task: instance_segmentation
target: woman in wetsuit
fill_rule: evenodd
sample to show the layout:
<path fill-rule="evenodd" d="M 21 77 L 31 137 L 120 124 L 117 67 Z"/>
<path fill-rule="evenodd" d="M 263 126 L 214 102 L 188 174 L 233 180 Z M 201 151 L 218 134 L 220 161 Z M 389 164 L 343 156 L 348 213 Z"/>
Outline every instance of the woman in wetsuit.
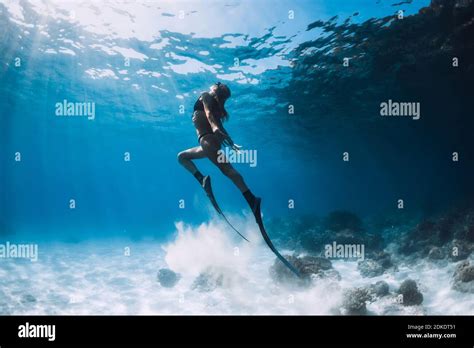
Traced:
<path fill-rule="evenodd" d="M 260 207 L 260 198 L 254 196 L 245 183 L 241 175 L 227 160 L 219 161 L 218 158 L 224 158 L 218 152 L 223 144 L 232 148 L 233 150 L 238 151 L 239 147 L 233 141 L 223 126 L 222 122 L 228 119 L 228 114 L 224 106 L 226 100 L 230 98 L 231 94 L 230 89 L 224 84 L 218 82 L 210 87 L 210 91 L 202 93 L 194 105 L 194 110 L 192 120 L 197 131 L 198 141 L 200 145 L 178 153 L 178 160 L 187 170 L 191 172 L 205 190 L 208 196 L 212 197 L 212 192 L 209 176 L 204 176 L 197 168 L 193 161 L 195 159 L 209 158 L 221 171 L 226 176 L 233 182 L 242 193 L 254 214 L 259 213 Z"/>

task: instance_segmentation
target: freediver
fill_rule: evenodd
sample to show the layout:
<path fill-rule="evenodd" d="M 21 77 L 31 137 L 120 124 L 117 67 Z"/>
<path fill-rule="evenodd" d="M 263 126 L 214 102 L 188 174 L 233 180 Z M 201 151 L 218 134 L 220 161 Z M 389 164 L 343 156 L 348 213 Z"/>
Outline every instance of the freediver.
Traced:
<path fill-rule="evenodd" d="M 260 210 L 261 198 L 255 196 L 250 190 L 246 184 L 241 174 L 231 165 L 227 159 L 223 161 L 218 161 L 219 151 L 223 145 L 228 146 L 238 153 L 240 147 L 234 143 L 230 136 L 223 126 L 223 122 L 228 120 L 229 116 L 225 108 L 225 103 L 231 96 L 231 91 L 227 85 L 217 82 L 211 86 L 209 92 L 203 92 L 195 103 L 192 120 L 196 129 L 198 141 L 200 145 L 178 153 L 178 160 L 187 170 L 193 174 L 205 191 L 214 206 L 216 205 L 211 186 L 210 176 L 205 176 L 201 173 L 193 162 L 194 159 L 198 159 L 207 158 L 219 168 L 223 174 L 229 178 L 237 187 L 243 195 L 253 213 L 256 218 L 260 216 Z"/>
<path fill-rule="evenodd" d="M 293 272 L 300 277 L 299 271 L 286 260 L 277 250 L 274 246 L 265 230 L 261 215 L 261 198 L 254 195 L 247 186 L 241 174 L 229 163 L 228 159 L 222 160 L 222 156 L 219 157 L 219 151 L 223 145 L 229 147 L 237 153 L 241 147 L 235 144 L 230 136 L 223 126 L 223 122 L 228 120 L 229 116 L 225 108 L 225 103 L 231 96 L 231 91 L 227 85 L 217 82 L 211 86 L 209 92 L 203 92 L 195 103 L 192 120 L 197 132 L 198 142 L 200 145 L 183 151 L 178 154 L 178 161 L 182 165 L 194 176 L 205 191 L 215 209 L 238 234 L 243 238 L 248 241 L 242 234 L 233 227 L 222 212 L 216 201 L 212 191 L 210 175 L 204 176 L 198 169 L 192 160 L 207 158 L 219 168 L 223 174 L 229 178 L 237 187 L 241 191 L 251 210 L 259 227 L 261 233 L 266 243 L 278 258 Z"/>

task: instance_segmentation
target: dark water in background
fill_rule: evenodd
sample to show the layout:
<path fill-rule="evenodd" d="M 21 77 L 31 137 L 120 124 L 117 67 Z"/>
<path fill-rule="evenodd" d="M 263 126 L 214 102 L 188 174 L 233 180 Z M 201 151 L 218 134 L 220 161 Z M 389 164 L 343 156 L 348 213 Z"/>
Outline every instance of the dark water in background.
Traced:
<path fill-rule="evenodd" d="M 251 2 L 208 3 L 209 10 L 198 4 L 163 5 L 151 2 L 108 5 L 54 3 L 46 7 L 19 0 L 20 8 L 0 3 L 1 82 L 0 86 L 1 234 L 23 233 L 56 238 L 152 234 L 160 238 L 173 231 L 173 222 L 180 220 L 195 223 L 208 219 L 207 200 L 192 177 L 176 161 L 177 152 L 197 144 L 191 118 L 192 106 L 198 94 L 218 79 L 230 85 L 233 96 L 227 105 L 231 120 L 226 127 L 237 143 L 258 151 L 258 166 L 236 165 L 254 192 L 263 197 L 265 217 L 305 214 L 323 215 L 335 209 L 349 209 L 362 216 L 395 210 L 397 199 L 404 198 L 406 210 L 429 214 L 472 199 L 474 191 L 472 95 L 473 67 L 472 25 L 464 26 L 472 18 L 473 6 L 453 9 L 454 1 L 445 1 L 445 8 L 420 9 L 430 4 L 427 0 L 393 5 L 395 1 L 339 1 Z M 198 166 L 213 177 L 215 193 L 225 211 L 240 213 L 246 206 L 237 189 L 206 161 L 199 161 Z M 421 119 L 380 117 L 379 104 L 386 100 L 421 102 Z M 96 102 L 96 119 L 55 117 L 54 104 L 63 100 Z M 185 9 L 184 25 L 176 22 L 181 6 Z M 452 56 L 460 56 L 460 67 L 451 68 Z M 287 199 L 295 199 L 296 210 L 288 211 Z M 393 17 L 399 9 L 406 10 L 403 21 Z M 460 152 L 460 162 L 451 162 L 452 151 Z M 342 66 L 343 57 L 352 57 L 349 69 Z M 133 160 L 124 163 L 123 152 L 130 151 Z M 342 152 L 350 152 L 350 163 L 342 162 Z M 288 20 L 288 8 L 295 8 L 295 19 Z M 76 199 L 77 207 L 72 211 L 68 205 L 70 198 Z M 12 66 L 16 57 L 22 57 L 21 68 Z M 186 209 L 178 209 L 179 199 L 186 199 Z M 22 162 L 13 161 L 16 151 L 21 152 Z M 288 104 L 294 105 L 295 115 L 288 115 Z M 233 66 L 235 57 L 240 58 L 240 67 Z M 76 10 L 76 19 L 70 19 L 70 10 Z M 130 67 L 124 66 L 124 58 L 130 57 Z M 184 116 L 179 113 L 180 104 L 185 106 Z M 272 14 L 264 13 L 271 6 Z"/>

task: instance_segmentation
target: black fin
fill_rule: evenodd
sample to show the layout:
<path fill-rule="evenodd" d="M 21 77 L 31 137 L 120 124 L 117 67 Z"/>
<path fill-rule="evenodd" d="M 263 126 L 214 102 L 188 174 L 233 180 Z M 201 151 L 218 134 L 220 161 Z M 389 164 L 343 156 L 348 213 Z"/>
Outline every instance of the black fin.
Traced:
<path fill-rule="evenodd" d="M 211 179 L 210 176 L 205 176 L 203 182 L 203 187 L 211 203 L 217 212 L 226 222 L 231 228 L 245 240 L 248 242 L 250 241 L 244 236 L 231 224 L 222 211 L 219 206 L 216 200 L 212 191 L 211 183 Z"/>
<path fill-rule="evenodd" d="M 260 208 L 261 202 L 261 198 L 256 197 L 256 204 L 254 208 L 253 207 L 253 212 L 255 217 L 261 233 L 265 241 L 269 248 L 270 248 L 280 261 L 282 261 L 293 273 L 299 277 L 301 277 L 301 273 L 282 256 L 278 251 L 273 244 L 266 231 L 261 217 L 261 212 Z"/>

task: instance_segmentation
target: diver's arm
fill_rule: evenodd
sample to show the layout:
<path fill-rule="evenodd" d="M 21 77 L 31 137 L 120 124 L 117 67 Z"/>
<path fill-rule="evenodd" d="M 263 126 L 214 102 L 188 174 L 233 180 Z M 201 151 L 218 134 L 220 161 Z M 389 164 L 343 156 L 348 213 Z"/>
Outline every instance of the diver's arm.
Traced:
<path fill-rule="evenodd" d="M 221 122 L 220 122 L 216 124 L 217 128 L 213 129 L 213 133 L 220 137 L 223 141 L 223 143 L 227 146 L 233 147 L 234 145 L 234 143 L 229 134 L 225 129 Z"/>
<path fill-rule="evenodd" d="M 230 137 L 229 133 L 227 131 L 224 127 L 222 123 L 220 123 L 219 130 L 225 134 L 226 135 Z"/>
<path fill-rule="evenodd" d="M 241 150 L 242 147 L 239 145 L 235 144 L 227 131 L 222 124 L 221 122 L 219 127 L 215 132 L 215 133 L 219 133 L 223 138 L 223 144 L 230 147 L 234 150 L 237 151 Z"/>

